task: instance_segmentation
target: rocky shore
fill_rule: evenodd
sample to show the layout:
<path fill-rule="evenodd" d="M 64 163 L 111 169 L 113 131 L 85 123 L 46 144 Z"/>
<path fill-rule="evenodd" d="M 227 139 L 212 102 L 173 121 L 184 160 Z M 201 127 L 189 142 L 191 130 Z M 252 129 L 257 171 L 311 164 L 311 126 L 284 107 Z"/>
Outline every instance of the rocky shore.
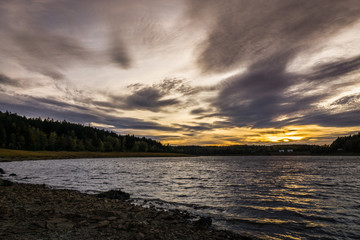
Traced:
<path fill-rule="evenodd" d="M 43 185 L 22 184 L 0 179 L 0 239 L 8 240 L 21 239 L 131 239 L 137 240 L 154 239 L 204 239 L 208 240 L 217 239 L 249 239 L 229 232 L 216 230 L 210 227 L 211 222 L 208 218 L 193 222 L 178 212 L 168 212 L 136 206 L 123 199 L 106 198 L 106 196 L 97 196 L 85 194 L 76 191 L 52 189 Z"/>

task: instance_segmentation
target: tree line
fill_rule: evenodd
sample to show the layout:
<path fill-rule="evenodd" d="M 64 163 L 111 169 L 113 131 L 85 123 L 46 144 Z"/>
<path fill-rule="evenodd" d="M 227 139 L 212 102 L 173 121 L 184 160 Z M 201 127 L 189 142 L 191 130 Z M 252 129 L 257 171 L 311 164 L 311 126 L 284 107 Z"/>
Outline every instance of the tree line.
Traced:
<path fill-rule="evenodd" d="M 5 148 L 27 150 L 73 151 L 113 151 L 156 152 L 163 151 L 164 147 L 160 142 L 144 137 L 140 138 L 133 135 L 119 135 L 113 132 L 73 123 L 65 121 L 56 121 L 52 119 L 30 118 L 7 112 L 4 113 L 0 111 L 0 147 Z"/>
<path fill-rule="evenodd" d="M 220 146 L 168 146 L 167 151 L 178 153 L 198 155 L 210 155 L 208 156 L 217 155 L 329 155 L 354 154 L 358 155 L 360 152 L 360 133 L 357 134 L 343 137 L 339 137 L 329 145 L 317 145 L 297 144 L 275 145 L 265 146 L 267 145 L 242 145 Z"/>
<path fill-rule="evenodd" d="M 56 121 L 52 119 L 28 118 L 12 113 L 0 111 L 0 148 L 5 148 L 27 150 L 73 151 L 97 151 L 106 152 L 117 151 L 126 152 L 130 151 L 139 152 L 163 152 L 182 153 L 196 155 L 271 155 L 280 153 L 279 149 L 284 149 L 286 154 L 306 155 L 311 154 L 320 155 L 349 153 L 360 154 L 360 133 L 353 135 L 343 137 L 339 137 L 329 145 L 302 145 L 298 144 L 286 145 L 274 145 L 270 146 L 252 145 L 212 146 L 164 146 L 159 142 L 149 138 L 141 137 L 136 137 L 133 135 L 119 135 L 113 132 L 73 123 L 65 121 Z M 293 150 L 289 153 L 287 150 L 289 149 Z"/>
<path fill-rule="evenodd" d="M 346 136 L 342 137 L 338 137 L 330 146 L 331 150 L 333 151 L 355 153 L 360 153 L 360 133 L 359 133 L 355 135 Z"/>
<path fill-rule="evenodd" d="M 324 146 L 314 145 L 310 145 L 290 144 L 288 145 L 273 145 L 269 146 L 263 145 L 242 145 L 220 146 L 169 146 L 169 151 L 177 153 L 191 154 L 196 155 L 206 155 L 210 156 L 217 155 L 221 156 L 222 155 L 288 155 L 320 155 L 329 154 L 330 152 L 329 146 L 325 145 Z M 278 150 L 283 150 L 284 152 L 282 153 Z M 291 152 L 287 151 L 291 149 Z"/>

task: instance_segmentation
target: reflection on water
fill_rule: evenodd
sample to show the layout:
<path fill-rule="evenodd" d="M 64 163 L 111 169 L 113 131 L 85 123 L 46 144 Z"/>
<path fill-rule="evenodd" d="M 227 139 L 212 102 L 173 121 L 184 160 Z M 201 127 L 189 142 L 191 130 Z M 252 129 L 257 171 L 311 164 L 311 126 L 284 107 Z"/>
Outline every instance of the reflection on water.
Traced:
<path fill-rule="evenodd" d="M 360 157 L 357 157 L 256 157 L 208 157 L 186 158 L 142 158 L 60 160 L 0 163 L 1 168 L 17 174 L 16 180 L 24 182 L 43 183 L 56 187 L 74 189 L 90 193 L 120 188 L 129 193 L 140 202 L 145 199 L 167 208 L 176 208 L 190 211 L 195 214 L 211 216 L 217 227 L 268 239 L 359 239 L 360 233 Z"/>

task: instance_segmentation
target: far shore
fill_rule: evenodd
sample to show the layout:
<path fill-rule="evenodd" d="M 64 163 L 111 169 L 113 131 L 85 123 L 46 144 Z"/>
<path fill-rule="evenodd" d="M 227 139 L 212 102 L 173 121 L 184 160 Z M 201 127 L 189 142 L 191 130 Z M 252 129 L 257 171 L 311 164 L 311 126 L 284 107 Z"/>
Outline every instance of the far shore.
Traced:
<path fill-rule="evenodd" d="M 142 157 L 140 158 L 149 157 L 183 157 L 206 156 L 288 156 L 286 157 L 293 156 L 360 156 L 356 153 L 342 153 L 342 152 L 330 154 L 313 154 L 300 152 L 298 153 L 284 153 L 272 152 L 264 154 L 243 154 L 201 155 L 193 155 L 180 153 L 160 152 L 108 152 L 72 151 L 39 151 L 17 150 L 0 148 L 0 162 L 22 161 L 33 160 L 44 160 L 67 159 L 96 158 L 131 158 Z"/>
<path fill-rule="evenodd" d="M 31 160 L 39 160 L 62 159 L 68 159 L 91 158 L 110 158 L 133 157 L 189 157 L 193 155 L 174 153 L 150 152 L 97 152 L 81 151 L 77 152 L 67 151 L 34 151 L 20 150 L 6 149 L 0 148 L 0 162 L 18 161 Z"/>

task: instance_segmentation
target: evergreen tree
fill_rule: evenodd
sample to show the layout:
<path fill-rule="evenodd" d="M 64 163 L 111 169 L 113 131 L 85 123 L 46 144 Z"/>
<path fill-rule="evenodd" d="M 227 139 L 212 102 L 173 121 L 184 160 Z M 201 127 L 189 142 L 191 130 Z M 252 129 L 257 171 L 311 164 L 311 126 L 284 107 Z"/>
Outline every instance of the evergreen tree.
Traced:
<path fill-rule="evenodd" d="M 30 118 L 23 117 L 7 112 L 4 113 L 0 112 L 0 147 L 5 148 L 36 150 L 49 150 L 58 151 L 62 150 L 75 151 L 130 151 L 134 149 L 138 149 L 138 151 L 162 151 L 163 147 L 161 143 L 148 138 L 139 138 L 132 135 L 122 136 L 112 132 L 78 124 L 70 123 L 64 120 L 60 122 L 52 119 Z M 134 147 L 135 142 L 137 146 Z"/>

